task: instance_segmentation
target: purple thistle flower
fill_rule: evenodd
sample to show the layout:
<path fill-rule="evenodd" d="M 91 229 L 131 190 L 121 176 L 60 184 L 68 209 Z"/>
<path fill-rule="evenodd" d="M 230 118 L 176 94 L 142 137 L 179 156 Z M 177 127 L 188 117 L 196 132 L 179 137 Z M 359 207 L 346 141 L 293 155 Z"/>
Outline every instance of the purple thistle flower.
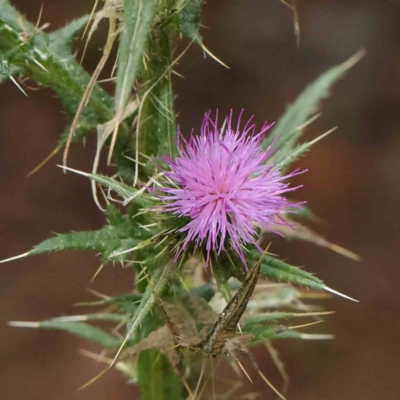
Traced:
<path fill-rule="evenodd" d="M 164 171 L 172 185 L 157 189 L 164 193 L 158 196 L 164 203 L 157 211 L 165 213 L 170 213 L 183 217 L 190 217 L 190 222 L 177 231 L 187 233 L 182 245 L 177 254 L 176 258 L 184 251 L 190 241 L 195 241 L 199 246 L 205 242 L 208 264 L 211 251 L 216 251 L 219 255 L 224 248 L 225 238 L 229 239 L 231 246 L 238 254 L 246 266 L 242 245 L 252 243 L 259 248 L 256 237 L 258 228 L 270 229 L 273 224 L 290 225 L 281 217 L 287 212 L 289 207 L 298 206 L 289 202 L 282 195 L 301 186 L 291 187 L 284 180 L 305 171 L 296 170 L 285 176 L 281 176 L 279 170 L 272 164 L 265 163 L 274 153 L 271 149 L 274 143 L 264 151 L 260 145 L 265 133 L 272 125 L 265 123 L 259 132 L 255 134 L 256 128 L 251 118 L 240 131 L 241 111 L 235 128 L 232 124 L 232 110 L 222 131 L 218 127 L 218 116 L 212 121 L 209 111 L 205 114 L 199 136 L 191 136 L 188 143 L 179 131 L 178 155 L 174 160 L 166 159 L 171 171 Z"/>

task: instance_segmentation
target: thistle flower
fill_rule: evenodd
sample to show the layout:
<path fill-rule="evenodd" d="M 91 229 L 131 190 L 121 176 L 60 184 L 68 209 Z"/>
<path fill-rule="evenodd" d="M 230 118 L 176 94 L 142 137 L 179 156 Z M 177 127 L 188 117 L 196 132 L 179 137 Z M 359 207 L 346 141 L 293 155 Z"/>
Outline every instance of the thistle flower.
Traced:
<path fill-rule="evenodd" d="M 272 148 L 274 143 L 264 151 L 260 145 L 265 133 L 272 125 L 265 122 L 258 134 L 251 117 L 241 131 L 240 126 L 242 111 L 235 128 L 232 124 L 232 111 L 226 119 L 224 128 L 218 129 L 218 114 L 213 121 L 208 111 L 204 117 L 199 136 L 192 136 L 187 142 L 179 131 L 178 156 L 174 159 L 165 159 L 170 169 L 164 172 L 171 186 L 158 188 L 162 194 L 157 194 L 163 203 L 157 210 L 163 213 L 171 213 L 180 217 L 189 217 L 190 221 L 177 231 L 186 235 L 177 254 L 176 258 L 185 250 L 189 242 L 193 241 L 200 246 L 205 243 L 208 264 L 211 251 L 216 251 L 219 255 L 228 242 L 233 250 L 238 254 L 246 266 L 246 262 L 242 246 L 251 242 L 257 246 L 258 228 L 271 229 L 274 224 L 290 225 L 282 217 L 290 209 L 299 205 L 288 202 L 282 195 L 299 187 L 290 187 L 284 180 L 305 171 L 297 170 L 285 176 L 281 176 L 279 170 L 272 164 L 267 162 L 274 152 Z"/>

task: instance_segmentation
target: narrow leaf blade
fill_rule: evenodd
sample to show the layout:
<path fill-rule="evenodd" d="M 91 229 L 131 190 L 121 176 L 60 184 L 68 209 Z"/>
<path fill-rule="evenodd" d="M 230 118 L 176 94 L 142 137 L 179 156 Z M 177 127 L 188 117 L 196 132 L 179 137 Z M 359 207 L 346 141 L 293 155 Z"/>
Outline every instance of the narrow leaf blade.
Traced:
<path fill-rule="evenodd" d="M 154 17 L 156 12 L 157 0 L 126 0 L 124 6 L 123 28 L 121 34 L 121 38 L 117 63 L 116 90 L 115 101 L 117 114 L 122 113 L 127 103 L 139 71 L 144 53 L 147 38 L 150 32 Z"/>
<path fill-rule="evenodd" d="M 200 19 L 200 14 L 203 0 L 187 0 L 186 4 L 181 13 L 181 17 L 179 23 L 179 27 L 181 32 L 190 39 L 201 45 L 202 39 L 199 33 Z"/>
<path fill-rule="evenodd" d="M 309 288 L 323 290 L 324 286 L 324 282 L 319 279 L 310 273 L 307 272 L 298 267 L 290 265 L 283 261 L 273 257 L 266 255 L 263 259 L 261 265 L 261 275 L 265 277 L 279 282 L 284 282 L 304 286 Z"/>
<path fill-rule="evenodd" d="M 69 321 L 62 318 L 56 318 L 51 320 L 36 322 L 22 322 L 14 321 L 9 323 L 9 325 L 17 327 L 33 328 L 52 329 L 60 330 L 68 332 L 85 339 L 99 344 L 105 348 L 114 348 L 120 345 L 121 339 L 102 330 L 84 322 Z"/>
<path fill-rule="evenodd" d="M 360 51 L 344 63 L 336 66 L 324 73 L 319 78 L 306 88 L 284 114 L 273 129 L 270 135 L 267 136 L 263 143 L 263 147 L 266 148 L 273 143 L 275 139 L 279 138 L 276 146 L 278 149 L 273 158 L 273 161 L 278 164 L 291 154 L 298 140 L 302 134 L 304 126 L 313 114 L 317 112 L 319 104 L 328 94 L 333 85 L 353 66 L 364 56 L 365 51 Z"/>
<path fill-rule="evenodd" d="M 114 364 L 122 350 L 124 345 L 139 327 L 153 307 L 156 301 L 156 296 L 160 298 L 173 278 L 174 263 L 169 263 L 163 268 L 155 271 L 147 287 L 137 308 L 128 325 L 128 330 L 124 341 L 120 347 L 113 361 Z"/>

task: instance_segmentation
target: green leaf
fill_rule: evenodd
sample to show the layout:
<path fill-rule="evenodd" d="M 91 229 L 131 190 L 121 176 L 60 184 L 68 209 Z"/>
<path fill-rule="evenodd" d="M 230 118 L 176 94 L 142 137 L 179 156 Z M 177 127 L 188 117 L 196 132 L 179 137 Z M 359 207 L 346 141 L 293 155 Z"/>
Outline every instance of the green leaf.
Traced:
<path fill-rule="evenodd" d="M 141 399 L 144 400 L 183 400 L 181 385 L 171 366 L 166 357 L 157 350 L 153 349 L 148 349 L 140 353 L 138 360 L 138 382 L 141 392 Z"/>
<path fill-rule="evenodd" d="M 134 198 L 137 198 L 138 194 L 138 190 L 132 186 L 128 185 L 123 182 L 120 182 L 110 177 L 98 174 L 86 174 L 86 176 L 105 187 L 110 190 L 115 192 L 125 200 L 123 201 L 128 201 Z"/>
<path fill-rule="evenodd" d="M 296 314 L 295 313 L 287 312 L 269 312 L 271 313 L 266 313 L 262 315 L 254 316 L 250 316 L 245 318 L 244 323 L 246 327 L 249 325 L 254 324 L 258 324 L 264 322 L 275 321 L 283 319 L 287 319 L 292 317 Z"/>
<path fill-rule="evenodd" d="M 283 284 L 285 285 L 278 285 L 274 290 L 267 294 L 263 296 L 257 297 L 257 309 L 266 311 L 271 310 L 283 309 L 288 307 L 290 308 L 297 303 L 297 300 L 301 298 L 301 293 L 298 289 L 291 285 Z"/>
<path fill-rule="evenodd" d="M 203 0 L 188 0 L 185 6 L 181 12 L 179 23 L 179 27 L 181 32 L 196 43 L 200 44 L 202 43 L 202 39 L 199 33 L 200 19 L 200 14 L 203 2 Z"/>
<path fill-rule="evenodd" d="M 276 333 L 273 337 L 275 339 L 290 339 L 311 340 L 331 340 L 335 338 L 334 335 L 328 334 L 312 334 L 300 332 L 300 331 L 286 329 L 285 331 Z"/>
<path fill-rule="evenodd" d="M 293 150 L 288 156 L 278 163 L 276 165 L 278 168 L 282 170 L 298 159 L 306 153 L 311 147 L 313 145 L 317 142 L 324 138 L 331 133 L 337 129 L 337 127 L 334 128 L 312 140 L 308 142 L 303 143 L 297 146 Z"/>
<path fill-rule="evenodd" d="M 75 21 L 63 28 L 49 35 L 35 32 L 30 24 L 24 21 L 24 25 L 28 30 L 29 38 L 26 42 L 19 26 L 13 23 L 8 23 L 11 17 L 7 18 L 2 14 L 0 18 L 0 53 L 2 64 L 7 63 L 11 68 L 18 69 L 19 74 L 31 78 L 42 86 L 52 88 L 57 94 L 70 116 L 74 115 L 91 76 L 79 65 L 69 48 L 73 35 L 84 23 L 85 17 Z M 95 85 L 90 99 L 82 115 L 79 127 L 85 127 L 85 129 L 78 129 L 74 138 L 75 140 L 87 133 L 88 130 L 94 130 L 97 125 L 112 119 L 112 99 L 100 86 Z M 66 139 L 63 134 L 60 144 L 64 146 Z M 19 16 L 16 10 L 14 15 Z"/>
<path fill-rule="evenodd" d="M 0 8 L 1 12 L 0 19 L 15 29 L 20 29 L 19 25 L 18 24 L 18 20 L 21 16 L 21 14 L 11 5 L 9 0 L 0 0 Z M 33 25 L 25 21 L 24 22 L 25 28 L 27 29 L 29 34 L 33 31 L 34 27 Z"/>
<path fill-rule="evenodd" d="M 71 46 L 75 36 L 86 24 L 89 18 L 88 16 L 84 16 L 77 19 L 73 20 L 65 26 L 55 31 L 48 34 L 48 39 L 49 43 L 48 47 L 51 52 L 61 57 L 66 55 L 69 56 L 71 55 Z"/>
<path fill-rule="evenodd" d="M 124 7 L 124 12 L 117 65 L 115 105 L 117 114 L 122 114 L 127 103 L 134 85 L 135 80 L 138 76 L 144 54 L 144 50 L 147 39 L 151 31 L 151 27 L 156 13 L 158 0 L 125 0 Z"/>
<path fill-rule="evenodd" d="M 111 223 L 96 231 L 73 232 L 64 234 L 59 234 L 52 238 L 50 238 L 35 246 L 27 255 L 32 255 L 51 252 L 56 252 L 66 250 L 93 250 L 101 253 L 103 258 L 103 262 L 118 261 L 123 261 L 126 255 L 115 255 L 132 248 L 141 242 L 140 236 L 133 237 L 132 227 L 128 219 L 121 216 L 117 217 L 116 214 L 117 212 L 114 206 L 108 206 L 107 212 Z"/>
<path fill-rule="evenodd" d="M 330 242 L 323 237 L 306 226 L 292 220 L 286 217 L 285 220 L 289 223 L 295 224 L 295 229 L 288 225 L 275 225 L 273 230 L 282 234 L 287 240 L 293 239 L 297 239 L 305 241 L 320 246 L 327 248 L 337 253 L 350 258 L 356 261 L 360 261 L 360 257 L 356 254 L 334 243 Z"/>
<path fill-rule="evenodd" d="M 244 333 L 251 333 L 253 336 L 253 340 L 248 344 L 252 346 L 262 344 L 267 340 L 284 339 L 316 340 L 327 340 L 334 339 L 334 336 L 329 334 L 313 334 L 305 333 L 291 329 L 287 329 L 287 327 L 280 325 L 275 324 L 271 324 L 266 326 L 260 325 L 250 326 L 250 329 L 244 329 Z"/>
<path fill-rule="evenodd" d="M 251 325 L 250 327 L 246 327 L 244 330 L 245 334 L 251 333 L 253 337 L 252 341 L 248 344 L 253 345 L 257 345 L 265 342 L 265 341 L 273 338 L 280 334 L 285 328 L 276 324 L 271 324 L 267 325 Z"/>
<path fill-rule="evenodd" d="M 273 321 L 277 321 L 283 319 L 296 318 L 303 317 L 301 318 L 308 317 L 319 316 L 332 314 L 333 312 L 329 311 L 311 312 L 296 312 L 298 313 L 290 312 L 282 312 L 277 311 L 264 313 L 258 315 L 254 315 L 246 316 L 244 320 L 244 323 L 246 327 L 253 324 L 258 324 Z M 260 309 L 263 308 L 260 304 Z"/>
<path fill-rule="evenodd" d="M 152 309 L 156 301 L 156 297 L 161 297 L 164 292 L 167 288 L 169 284 L 174 278 L 174 272 L 175 266 L 172 262 L 167 264 L 164 268 L 159 268 L 154 272 L 138 306 L 128 325 L 125 339 L 115 357 L 113 363 L 116 361 L 124 345 L 138 329 Z"/>
<path fill-rule="evenodd" d="M 298 267 L 290 265 L 283 261 L 271 256 L 265 255 L 263 258 L 261 265 L 261 275 L 268 279 L 271 279 L 280 282 L 284 282 L 298 285 L 317 290 L 324 290 L 352 301 L 358 302 L 358 301 L 331 288 L 326 286 L 324 282 L 310 273 L 305 271 Z M 259 257 L 258 253 L 251 251 L 250 254 L 250 258 L 252 258 L 253 262 L 257 262 Z"/>
<path fill-rule="evenodd" d="M 99 344 L 105 348 L 113 348 L 118 347 L 121 343 L 121 339 L 98 328 L 83 322 L 77 322 L 68 320 L 69 317 L 62 317 L 60 318 L 55 318 L 50 320 L 37 322 L 25 322 L 13 321 L 9 323 L 12 326 L 19 327 L 32 328 L 53 329 L 62 330 Z"/>
<path fill-rule="evenodd" d="M 110 217 L 111 223 L 98 230 L 94 231 L 72 232 L 63 234 L 59 234 L 54 237 L 48 239 L 37 245 L 30 251 L 24 254 L 0 261 L 2 263 L 32 255 L 67 250 L 93 250 L 102 254 L 103 263 L 110 262 L 121 262 L 129 258 L 130 260 L 132 252 L 147 247 L 146 251 L 151 254 L 151 252 L 157 239 L 151 230 L 141 229 L 133 218 L 128 216 L 122 217 L 123 216 L 115 217 L 117 212 L 114 206 L 110 205 L 107 208 L 107 213 Z"/>
<path fill-rule="evenodd" d="M 129 315 L 133 315 L 136 310 L 139 303 L 140 303 L 141 297 L 141 296 L 133 294 L 123 294 L 121 295 L 112 297 L 112 298 L 104 300 L 103 304 L 114 304 L 125 314 Z"/>
<path fill-rule="evenodd" d="M 127 337 L 129 337 L 133 334 L 152 308 L 156 300 L 156 296 L 160 298 L 175 275 L 173 273 L 174 265 L 175 264 L 171 263 L 162 268 L 161 268 L 154 272 L 152 277 L 143 295 L 140 303 L 137 309 L 131 319 L 128 325 L 128 330 Z"/>
<path fill-rule="evenodd" d="M 113 255 L 132 248 L 140 242 L 138 239 L 134 239 L 126 236 L 121 236 L 119 230 L 109 224 L 101 229 L 96 231 L 73 232 L 64 234 L 59 234 L 52 238 L 50 238 L 35 246 L 27 255 L 32 255 L 51 252 L 56 252 L 66 250 L 93 250 L 101 253 L 103 257 L 103 262 L 118 261 L 125 259 L 123 256 L 115 256 Z"/>
<path fill-rule="evenodd" d="M 327 97 L 333 84 L 343 77 L 348 70 L 357 63 L 364 54 L 362 50 L 344 63 L 334 67 L 323 74 L 314 82 L 305 89 L 279 120 L 277 124 L 263 142 L 263 147 L 266 148 L 270 145 L 277 139 L 275 146 L 277 150 L 273 157 L 273 162 L 278 164 L 290 156 L 303 132 L 304 126 L 313 115 L 318 111 L 318 107 L 321 100 Z M 298 156 L 309 147 L 298 150 L 297 156 Z M 297 157 L 292 159 L 289 161 L 294 161 Z"/>
<path fill-rule="evenodd" d="M 69 171 L 71 171 L 89 178 L 100 184 L 108 189 L 113 191 L 117 193 L 124 200 L 125 204 L 132 201 L 140 205 L 144 206 L 148 206 L 152 205 L 152 201 L 150 197 L 145 193 L 145 188 L 138 190 L 132 186 L 128 185 L 123 182 L 118 181 L 110 177 L 99 174 L 95 174 L 87 173 L 70 168 L 66 167 L 62 167 Z"/>
<path fill-rule="evenodd" d="M 312 274 L 305 271 L 298 267 L 290 265 L 283 261 L 273 257 L 265 255 L 262 261 L 261 266 L 261 275 L 267 278 L 280 282 L 284 282 L 298 285 L 303 286 L 314 289 L 324 290 L 325 286 L 323 282 Z"/>

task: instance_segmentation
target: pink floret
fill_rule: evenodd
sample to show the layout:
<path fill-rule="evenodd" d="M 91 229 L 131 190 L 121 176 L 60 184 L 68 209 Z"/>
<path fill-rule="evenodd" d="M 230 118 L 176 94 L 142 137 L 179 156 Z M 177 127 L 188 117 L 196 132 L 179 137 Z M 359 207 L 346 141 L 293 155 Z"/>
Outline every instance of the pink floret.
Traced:
<path fill-rule="evenodd" d="M 178 216 L 190 217 L 191 221 L 178 231 L 186 233 L 186 237 L 177 255 L 184 251 L 190 241 L 194 241 L 199 245 L 205 243 L 208 264 L 211 250 L 220 254 L 224 247 L 226 237 L 245 265 L 246 263 L 241 245 L 251 243 L 257 245 L 257 227 L 268 229 L 274 224 L 288 224 L 282 217 L 293 205 L 282 195 L 299 187 L 290 187 L 284 180 L 305 171 L 297 170 L 285 176 L 281 176 L 279 171 L 274 165 L 267 162 L 273 154 L 272 145 L 264 151 L 260 145 L 265 133 L 272 125 L 265 123 L 257 134 L 251 118 L 241 130 L 240 127 L 241 112 L 236 127 L 232 126 L 232 111 L 228 117 L 222 130 L 218 128 L 218 117 L 212 121 L 209 111 L 205 116 L 202 125 L 200 135 L 191 137 L 187 143 L 180 134 L 179 153 L 175 160 L 167 159 L 170 169 L 164 172 L 174 185 L 159 189 L 163 194 L 157 196 L 165 203 L 157 210 L 167 213 L 172 213 Z"/>

